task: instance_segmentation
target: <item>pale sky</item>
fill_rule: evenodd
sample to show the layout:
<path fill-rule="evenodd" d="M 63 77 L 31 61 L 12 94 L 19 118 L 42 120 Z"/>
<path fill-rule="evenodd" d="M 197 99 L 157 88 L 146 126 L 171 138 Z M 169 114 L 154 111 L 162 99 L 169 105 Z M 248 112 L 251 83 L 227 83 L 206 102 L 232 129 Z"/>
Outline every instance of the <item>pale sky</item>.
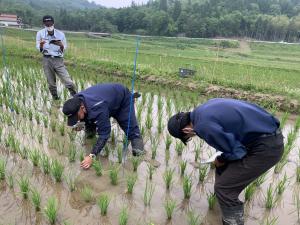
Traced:
<path fill-rule="evenodd" d="M 87 0 L 91 2 L 94 1 L 96 3 L 106 7 L 112 7 L 117 8 L 129 6 L 131 5 L 132 0 Z M 136 4 L 140 4 L 145 3 L 149 0 L 133 0 Z"/>

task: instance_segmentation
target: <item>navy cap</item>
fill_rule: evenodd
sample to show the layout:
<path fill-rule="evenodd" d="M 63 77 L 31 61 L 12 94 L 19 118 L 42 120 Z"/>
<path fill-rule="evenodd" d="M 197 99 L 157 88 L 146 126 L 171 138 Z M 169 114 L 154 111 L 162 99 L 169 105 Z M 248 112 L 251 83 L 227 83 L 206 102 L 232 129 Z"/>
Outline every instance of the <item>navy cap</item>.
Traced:
<path fill-rule="evenodd" d="M 80 98 L 76 97 L 73 97 L 65 102 L 62 110 L 64 114 L 68 117 L 68 126 L 74 126 L 78 121 L 78 116 L 77 114 L 79 110 L 81 105 L 81 101 Z"/>
<path fill-rule="evenodd" d="M 176 138 L 179 138 L 185 145 L 189 138 L 186 135 L 182 130 L 184 128 L 190 123 L 190 112 L 180 112 L 170 118 L 168 122 L 168 130 L 171 135 Z"/>
<path fill-rule="evenodd" d="M 49 22 L 49 21 L 54 23 L 54 18 L 53 17 L 49 15 L 45 15 L 43 18 L 43 23 L 48 22 Z"/>

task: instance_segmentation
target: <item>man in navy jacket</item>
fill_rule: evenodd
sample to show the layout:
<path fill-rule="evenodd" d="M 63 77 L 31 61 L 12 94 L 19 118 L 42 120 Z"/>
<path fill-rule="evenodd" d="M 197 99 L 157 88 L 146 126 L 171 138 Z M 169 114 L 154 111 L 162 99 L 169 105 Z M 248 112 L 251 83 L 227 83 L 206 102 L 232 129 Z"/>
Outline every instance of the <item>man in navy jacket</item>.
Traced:
<path fill-rule="evenodd" d="M 180 113 L 173 116 L 169 119 L 168 126 L 169 133 L 173 136 L 180 139 L 185 144 L 194 136 L 196 135 L 205 140 L 210 146 L 223 153 L 215 159 L 214 163 L 216 167 L 215 185 L 214 189 L 223 215 L 223 225 L 244 225 L 243 204 L 238 197 L 245 187 L 246 187 L 258 177 L 269 169 L 279 161 L 283 152 L 283 137 L 279 128 L 280 124 L 278 120 L 259 106 L 240 100 L 218 98 L 212 99 L 197 107 L 192 112 Z"/>
<path fill-rule="evenodd" d="M 110 136 L 111 128 L 110 117 L 115 118 L 122 129 L 125 133 L 127 132 L 130 107 L 131 94 L 127 88 L 120 84 L 116 83 L 107 83 L 103 84 L 98 84 L 80 92 L 70 99 L 66 101 L 63 107 L 63 112 L 68 118 L 68 126 L 75 126 L 80 121 L 84 121 L 86 125 L 86 131 L 90 132 L 97 131 L 99 136 L 97 142 L 93 148 L 91 154 L 84 159 L 81 164 L 81 167 L 87 169 L 91 166 L 93 157 L 94 157 L 102 150 Z M 128 140 L 130 140 L 132 146 L 133 156 L 143 154 L 143 142 L 135 115 L 134 106 L 132 106 L 130 117 Z"/>

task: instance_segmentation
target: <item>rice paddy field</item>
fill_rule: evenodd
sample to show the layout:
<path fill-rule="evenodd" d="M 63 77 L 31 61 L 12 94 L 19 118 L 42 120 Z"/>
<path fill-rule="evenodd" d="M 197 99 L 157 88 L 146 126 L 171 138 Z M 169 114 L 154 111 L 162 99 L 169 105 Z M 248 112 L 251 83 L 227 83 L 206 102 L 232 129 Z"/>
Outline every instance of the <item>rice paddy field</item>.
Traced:
<path fill-rule="evenodd" d="M 112 120 L 112 132 L 108 143 L 88 171 L 80 169 L 80 161 L 90 150 L 96 139 L 86 140 L 83 132 L 74 132 L 66 126 L 66 120 L 61 111 L 62 103 L 69 98 L 68 92 L 58 83 L 61 101 L 52 101 L 34 43 L 35 33 L 28 31 L 5 30 L 4 37 L 6 52 L 6 67 L 1 66 L 0 101 L 0 224 L 6 225 L 15 224 L 65 224 L 176 225 L 214 225 L 221 224 L 220 212 L 213 189 L 215 169 L 210 165 L 203 165 L 198 162 L 209 157 L 216 151 L 196 137 L 186 147 L 168 135 L 166 127 L 167 120 L 174 112 L 190 110 L 205 101 L 207 97 L 201 96 L 197 92 L 186 89 L 174 89 L 165 84 L 152 84 L 138 79 L 135 89 L 142 94 L 135 104 L 136 113 L 144 139 L 146 155 L 142 157 L 131 157 L 130 148 L 125 164 L 121 163 L 124 134 L 115 121 Z M 157 38 L 149 38 L 141 42 L 138 64 L 138 76 L 158 75 L 173 79 L 178 79 L 178 67 L 190 64 L 197 69 L 196 77 L 179 81 L 184 82 L 198 82 L 202 85 L 213 83 L 249 90 L 280 94 L 293 98 L 299 97 L 298 76 L 299 45 L 290 45 L 248 42 L 239 42 L 237 48 L 219 48 L 214 40 L 177 40 Z M 300 159 L 299 138 L 300 116 L 272 109 L 268 109 L 279 118 L 285 138 L 284 156 L 278 164 L 251 184 L 239 196 L 245 203 L 245 224 L 250 225 L 300 224 Z M 135 38 L 118 36 L 107 39 L 89 39 L 81 34 L 67 34 L 70 46 L 65 58 L 69 63 L 68 69 L 79 90 L 86 88 L 93 84 L 103 82 L 121 82 L 130 88 L 133 59 L 135 48 Z M 128 76 L 117 76 L 111 71 L 120 71 Z"/>

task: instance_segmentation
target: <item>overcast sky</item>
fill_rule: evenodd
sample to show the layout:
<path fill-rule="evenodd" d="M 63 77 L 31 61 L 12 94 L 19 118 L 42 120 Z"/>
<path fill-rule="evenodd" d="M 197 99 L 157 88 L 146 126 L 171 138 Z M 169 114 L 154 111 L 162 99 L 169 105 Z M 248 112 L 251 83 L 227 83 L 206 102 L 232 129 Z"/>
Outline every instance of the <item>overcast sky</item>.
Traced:
<path fill-rule="evenodd" d="M 91 2 L 93 1 L 98 4 L 103 5 L 101 6 L 112 7 L 117 8 L 129 6 L 131 5 L 132 0 L 87 0 Z M 149 0 L 135 0 L 133 1 L 137 4 L 139 4 L 145 3 Z"/>

